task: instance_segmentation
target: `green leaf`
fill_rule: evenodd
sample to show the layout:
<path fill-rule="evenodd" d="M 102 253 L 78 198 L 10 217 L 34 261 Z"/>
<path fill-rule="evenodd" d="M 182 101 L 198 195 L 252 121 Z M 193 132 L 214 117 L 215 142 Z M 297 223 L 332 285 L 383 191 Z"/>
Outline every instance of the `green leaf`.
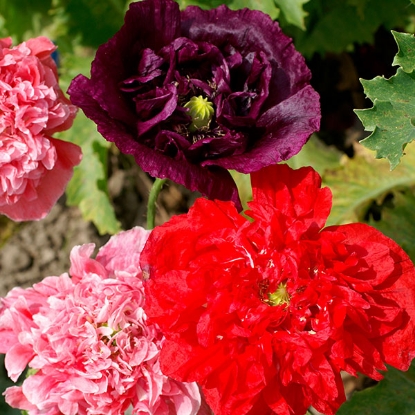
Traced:
<path fill-rule="evenodd" d="M 395 168 L 399 163 L 407 144 L 415 139 L 415 41 L 414 36 L 408 34 L 391 31 L 398 45 L 398 52 L 393 60 L 393 65 L 400 65 L 395 75 L 388 79 L 377 77 L 371 80 L 361 80 L 366 96 L 374 102 L 373 108 L 362 110 L 354 110 L 362 122 L 366 131 L 372 131 L 371 135 L 361 142 L 364 146 L 377 152 L 376 158 L 386 158 L 390 161 L 391 169 Z"/>
<path fill-rule="evenodd" d="M 55 0 L 65 11 L 67 18 L 67 25 L 68 35 L 74 38 L 80 36 L 83 45 L 90 46 L 95 48 L 106 41 L 118 31 L 123 24 L 126 4 L 125 0 L 112 0 L 108 1 L 96 0 Z"/>
<path fill-rule="evenodd" d="M 415 367 L 413 363 L 407 372 L 402 372 L 393 368 L 389 368 L 385 374 L 385 378 L 375 386 L 356 393 L 352 396 L 351 400 L 342 405 L 336 415 L 364 414 L 367 415 L 415 415 Z"/>
<path fill-rule="evenodd" d="M 250 176 L 249 174 L 244 174 L 233 170 L 229 170 L 237 186 L 240 199 L 244 210 L 248 209 L 247 202 L 252 200 L 252 190 Z"/>
<path fill-rule="evenodd" d="M 269 15 L 274 21 L 279 15 L 280 10 L 276 6 L 274 0 L 234 0 L 229 3 L 229 7 L 234 10 L 241 9 L 246 7 L 253 10 L 258 10 Z M 298 1 L 303 1 L 301 0 L 295 0 Z M 309 0 L 304 0 L 307 1 Z"/>
<path fill-rule="evenodd" d="M 107 155 L 110 144 L 97 132 L 95 124 L 84 116 L 83 112 L 79 111 L 72 127 L 58 136 L 82 147 L 83 158 L 79 166 L 74 169 L 74 176 L 66 188 L 67 204 L 73 206 L 78 206 L 83 215 L 84 219 L 94 223 L 100 234 L 116 234 L 121 228 L 115 216 L 114 210 L 109 199 L 107 188 Z M 80 73 L 88 76 L 92 57 L 86 48 L 76 47 L 73 53 L 62 54 L 62 63 L 60 81 L 62 89 L 67 89 L 72 78 Z"/>
<path fill-rule="evenodd" d="M 0 15 L 2 23 L 0 26 L 0 34 L 3 36 L 12 36 L 16 42 L 20 42 L 30 37 L 37 36 L 43 27 L 51 23 L 52 20 L 49 12 L 52 7 L 52 0 L 39 0 L 35 1 L 29 0 L 0 0 Z"/>
<path fill-rule="evenodd" d="M 373 108 L 362 110 L 354 110 L 362 122 L 366 131 L 372 131 L 372 134 L 360 142 L 366 147 L 377 152 L 376 158 L 386 158 L 390 161 L 391 169 L 394 169 L 399 163 L 406 145 L 415 139 L 415 127 L 413 123 L 415 119 L 415 73 L 406 73 L 399 67 L 396 74 L 388 79 L 381 77 L 377 77 L 369 81 L 361 80 L 365 93 L 374 103 Z"/>
<path fill-rule="evenodd" d="M 228 5 L 233 1 L 231 0 L 176 0 L 179 5 L 180 9 L 184 9 L 188 6 L 192 5 L 201 7 L 203 9 L 210 9 L 215 8 L 223 4 L 230 6 Z"/>
<path fill-rule="evenodd" d="M 304 21 L 305 15 L 306 17 L 308 13 L 303 9 L 303 5 L 310 0 L 275 0 L 275 2 L 279 7 L 284 15 L 284 17 L 288 23 L 296 26 L 303 30 L 306 29 Z"/>
<path fill-rule="evenodd" d="M 341 157 L 341 153 L 333 147 L 329 147 L 322 142 L 316 135 L 312 135 L 308 141 L 297 155 L 293 156 L 287 163 L 291 167 L 295 169 L 305 166 L 311 166 L 322 176 L 326 170 L 338 168 Z"/>
<path fill-rule="evenodd" d="M 274 0 L 176 0 L 182 10 L 191 5 L 195 5 L 200 7 L 204 9 L 208 9 L 215 8 L 223 4 L 227 5 L 231 9 L 236 10 L 244 8 L 248 8 L 254 10 L 258 10 L 269 15 L 274 21 L 279 15 L 279 10 L 276 6 Z"/>
<path fill-rule="evenodd" d="M 75 168 L 74 175 L 66 190 L 68 206 L 78 206 L 82 213 L 85 220 L 92 221 L 97 228 L 100 234 L 116 234 L 121 228 L 119 223 L 116 219 L 114 211 L 109 199 L 107 191 L 106 159 L 109 145 L 96 130 L 95 125 L 80 112 L 78 114 L 73 126 L 67 133 L 66 137 L 71 139 L 71 141 L 81 146 L 83 154 L 82 162 Z"/>
<path fill-rule="evenodd" d="M 391 193 L 392 199 L 382 205 L 380 213 L 381 217 L 378 221 L 370 217 L 369 224 L 376 228 L 399 244 L 411 258 L 415 263 L 415 212 L 414 208 L 415 204 L 415 196 L 413 187 L 399 191 L 396 190 Z"/>
<path fill-rule="evenodd" d="M 357 14 L 360 18 L 364 19 L 365 13 L 365 9 L 369 0 L 346 0 L 347 4 L 355 7 L 356 9 Z"/>
<path fill-rule="evenodd" d="M 392 65 L 396 66 L 397 65 L 401 66 L 404 71 L 410 73 L 415 69 L 415 38 L 413 34 L 402 33 L 393 31 L 391 31 L 393 35 L 398 46 L 398 52 L 395 57 L 393 61 Z"/>
<path fill-rule="evenodd" d="M 323 54 L 327 52 L 339 53 L 352 48 L 354 44 L 368 43 L 373 44 L 375 32 L 382 26 L 387 29 L 391 29 L 395 27 L 405 27 L 409 16 L 414 13 L 415 7 L 406 0 L 383 1 L 369 0 L 313 0 L 305 4 L 304 10 L 309 14 L 305 23 L 307 30 L 294 30 L 288 27 L 289 33 L 293 38 L 297 49 L 307 57 L 311 58 L 315 52 Z"/>
<path fill-rule="evenodd" d="M 357 145 L 357 153 L 353 159 L 344 158 L 343 164 L 337 168 L 326 172 L 323 176 L 323 183 L 331 188 L 333 195 L 333 206 L 328 221 L 328 225 L 364 221 L 369 208 L 375 200 L 380 206 L 388 192 L 411 187 L 415 185 L 415 142 L 407 146 L 408 154 L 397 169 L 391 172 L 387 161 L 383 160 L 376 161 L 373 157 L 373 153 L 361 146 Z"/>
<path fill-rule="evenodd" d="M 68 89 L 71 82 L 73 78 L 80 74 L 82 74 L 88 77 L 90 76 L 91 63 L 94 57 L 93 51 L 88 48 L 83 47 L 75 44 L 72 51 L 62 53 L 60 56 L 60 61 L 61 65 L 59 69 L 59 84 L 62 90 L 65 91 Z"/>

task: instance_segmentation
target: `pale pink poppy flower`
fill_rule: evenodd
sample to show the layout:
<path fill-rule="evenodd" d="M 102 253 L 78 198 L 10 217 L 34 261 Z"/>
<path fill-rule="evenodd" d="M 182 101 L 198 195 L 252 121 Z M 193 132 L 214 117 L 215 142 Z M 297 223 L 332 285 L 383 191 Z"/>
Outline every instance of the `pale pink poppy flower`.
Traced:
<path fill-rule="evenodd" d="M 201 405 L 201 398 L 197 384 L 178 382 L 162 374 L 159 364 L 159 355 L 164 339 L 158 327 L 148 323 L 144 308 L 143 274 L 139 266 L 140 254 L 150 232 L 138 227 L 112 237 L 108 243 L 100 249 L 95 259 L 90 258 L 94 250 L 94 244 L 79 245 L 72 250 L 70 274 L 49 277 L 29 289 L 15 288 L 0 302 L 0 353 L 6 353 L 5 366 L 11 379 L 16 380 L 28 364 L 33 373 L 21 385 L 8 388 L 5 393 L 6 400 L 11 406 L 28 411 L 29 415 L 122 415 L 130 407 L 134 415 L 193 415 L 210 413 L 209 409 Z"/>
<path fill-rule="evenodd" d="M 81 161 L 81 149 L 74 144 L 53 138 L 54 133 L 66 130 L 71 127 L 77 110 L 64 95 L 58 84 L 57 68 L 51 54 L 56 48 L 50 40 L 44 37 L 36 37 L 13 47 L 11 38 L 0 39 L 0 213 L 16 221 L 36 220 L 44 218 L 62 194 L 73 173 L 73 167 Z"/>

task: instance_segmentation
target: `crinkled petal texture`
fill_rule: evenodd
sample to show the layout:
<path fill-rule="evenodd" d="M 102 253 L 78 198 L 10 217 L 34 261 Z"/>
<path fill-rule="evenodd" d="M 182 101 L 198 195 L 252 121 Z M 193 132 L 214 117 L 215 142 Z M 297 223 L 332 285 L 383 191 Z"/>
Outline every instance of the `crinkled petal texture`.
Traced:
<path fill-rule="evenodd" d="M 57 68 L 50 54 L 56 49 L 51 41 L 44 37 L 38 37 L 13 47 L 10 38 L 0 39 L 0 212 L 17 221 L 35 220 L 44 218 L 62 194 L 73 173 L 73 167 L 81 162 L 81 149 L 73 144 L 52 138 L 52 134 L 70 128 L 77 110 L 64 95 L 58 84 Z"/>
<path fill-rule="evenodd" d="M 11 406 L 28 411 L 29 415 L 87 415 L 96 414 L 123 415 L 129 406 L 134 414 L 171 415 L 196 415 L 199 411 L 201 399 L 198 387 L 195 383 L 183 383 L 169 378 L 160 371 L 159 356 L 164 338 L 157 326 L 148 322 L 143 308 L 144 292 L 139 257 L 149 233 L 140 227 L 115 235 L 100 251 L 94 260 L 90 257 L 94 250 L 93 243 L 76 247 L 71 252 L 71 278 L 66 274 L 56 277 L 49 277 L 28 289 L 15 288 L 2 301 L 0 312 L 0 352 L 6 354 L 5 363 L 9 376 L 15 381 L 27 365 L 35 371 L 22 384 L 5 390 L 6 400 Z"/>
<path fill-rule="evenodd" d="M 294 170 L 285 165 L 275 165 L 252 174 L 253 200 L 247 213 L 252 221 L 238 214 L 233 203 L 198 199 L 188 214 L 176 217 L 153 231 L 141 256 L 142 269 L 150 276 L 145 283 L 147 314 L 151 321 L 159 325 L 166 338 L 161 354 L 162 371 L 178 380 L 198 382 L 215 415 L 250 414 L 303 415 L 310 404 L 324 414 L 333 415 L 345 399 L 340 373 L 344 370 L 355 376 L 358 371 L 379 381 L 386 363 L 405 371 L 415 355 L 415 345 L 413 341 L 415 314 L 415 269 L 409 258 L 397 244 L 373 228 L 363 224 L 354 224 L 323 228 L 331 206 L 331 193 L 328 188 L 320 188 L 321 179 L 310 167 Z"/>
<path fill-rule="evenodd" d="M 105 44 L 100 47 L 92 64 L 90 78 L 80 75 L 73 80 L 69 89 L 72 102 L 82 108 L 86 115 L 97 123 L 98 129 L 106 139 L 115 143 L 123 153 L 132 154 L 143 169 L 155 177 L 169 178 L 193 190 L 198 190 L 209 197 L 238 202 L 237 188 L 226 169 L 248 173 L 289 158 L 297 153 L 320 124 L 319 96 L 309 84 L 310 73 L 301 54 L 295 50 L 290 38 L 283 34 L 278 24 L 262 12 L 246 9 L 234 11 L 223 5 L 211 11 L 189 6 L 182 13 L 174 0 L 145 0 L 130 5 L 123 27 Z M 213 114 L 203 126 L 192 128 L 193 121 L 187 106 L 193 97 L 202 97 L 212 105 Z"/>

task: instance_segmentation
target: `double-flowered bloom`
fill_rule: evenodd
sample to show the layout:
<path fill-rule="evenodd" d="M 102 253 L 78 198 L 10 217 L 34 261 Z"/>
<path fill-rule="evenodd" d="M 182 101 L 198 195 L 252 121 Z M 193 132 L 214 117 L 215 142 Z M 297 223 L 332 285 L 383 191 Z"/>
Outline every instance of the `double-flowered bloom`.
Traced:
<path fill-rule="evenodd" d="M 123 153 L 132 154 L 140 166 L 154 177 L 169 178 L 193 190 L 198 190 L 209 197 L 238 202 L 237 188 L 227 169 L 248 173 L 289 158 L 299 151 L 312 133 L 319 129 L 320 117 L 319 96 L 309 84 L 310 73 L 301 54 L 295 50 L 290 38 L 283 34 L 278 24 L 262 12 L 246 9 L 235 11 L 223 6 L 210 10 L 188 7 L 180 13 L 178 4 L 172 0 L 146 0 L 130 4 L 123 27 L 106 43 L 99 48 L 92 64 L 90 79 L 80 75 L 74 79 L 69 89 L 71 100 L 96 122 L 99 131 L 106 139 L 115 143 Z"/>
<path fill-rule="evenodd" d="M 142 269 L 145 275 L 146 311 L 151 321 L 158 324 L 166 337 L 161 354 L 161 370 L 179 381 L 198 381 L 215 415 L 250 414 L 304 415 L 310 404 L 326 415 L 334 414 L 345 398 L 340 372 L 361 373 L 380 381 L 386 363 L 405 371 L 415 355 L 414 331 L 415 313 L 415 269 L 409 258 L 397 244 L 370 226 L 358 223 L 323 228 L 331 207 L 331 191 L 327 188 L 320 188 L 321 179 L 311 167 L 294 170 L 285 165 L 275 165 L 252 174 L 253 199 L 246 214 L 250 220 L 239 214 L 233 203 L 198 199 L 187 214 L 175 217 L 153 231 L 141 256 Z"/>
<path fill-rule="evenodd" d="M 0 214 L 4 214 L 16 221 L 35 220 L 45 217 L 63 192 L 73 173 L 73 169 L 81 160 L 81 149 L 74 144 L 53 138 L 53 134 L 70 128 L 77 110 L 64 95 L 58 84 L 57 66 L 51 56 L 57 47 L 46 37 L 36 37 L 13 47 L 10 38 L 0 39 Z"/>
<path fill-rule="evenodd" d="M 31 415 L 89 415 L 94 414 L 123 415 L 130 406 L 133 414 L 170 415 L 185 415 L 208 414 L 199 411 L 201 398 L 198 387 L 195 383 L 182 383 L 169 378 L 160 372 L 159 355 L 164 338 L 157 326 L 148 323 L 144 308 L 144 293 L 139 262 L 140 253 L 148 236 L 148 232 L 141 228 L 133 228 L 114 237 L 100 250 L 95 259 L 89 258 L 95 249 L 93 243 L 76 247 L 71 252 L 71 279 L 66 273 L 58 277 L 49 277 L 29 289 L 15 288 L 0 303 L 0 352 L 6 354 L 5 363 L 10 377 L 15 381 L 28 364 L 31 371 L 21 386 L 10 387 L 5 392 L 6 400 L 11 406 L 26 410 Z"/>

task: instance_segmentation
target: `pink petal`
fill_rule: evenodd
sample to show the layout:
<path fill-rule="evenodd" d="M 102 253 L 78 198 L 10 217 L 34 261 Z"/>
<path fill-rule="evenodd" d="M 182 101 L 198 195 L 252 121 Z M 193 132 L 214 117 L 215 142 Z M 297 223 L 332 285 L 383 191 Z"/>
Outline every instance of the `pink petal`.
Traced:
<path fill-rule="evenodd" d="M 37 408 L 27 400 L 26 396 L 23 393 L 21 387 L 14 386 L 6 389 L 5 394 L 4 392 L 6 402 L 12 407 L 30 411 L 31 410 L 36 410 Z"/>
<path fill-rule="evenodd" d="M 17 381 L 18 378 L 24 370 L 28 364 L 34 356 L 33 350 L 31 346 L 23 345 L 18 343 L 13 346 L 7 353 L 5 357 L 5 366 L 7 370 L 9 376 L 13 381 Z"/>
<path fill-rule="evenodd" d="M 0 206 L 0 213 L 4 214 L 13 220 L 18 221 L 38 220 L 44 218 L 64 192 L 66 186 L 73 174 L 73 168 L 80 163 L 82 156 L 80 147 L 65 141 L 49 138 L 55 147 L 57 152 L 57 160 L 53 170 L 46 170 L 39 184 L 36 188 L 37 196 L 35 200 L 28 202 L 24 196 L 19 199 L 16 204 Z"/>
<path fill-rule="evenodd" d="M 122 270 L 131 274 L 134 275 L 141 271 L 139 264 L 140 254 L 144 247 L 150 232 L 140 227 L 136 227 L 128 231 L 121 232 L 110 239 L 99 251 L 96 258 L 108 271 L 113 272 L 116 270 Z"/>

